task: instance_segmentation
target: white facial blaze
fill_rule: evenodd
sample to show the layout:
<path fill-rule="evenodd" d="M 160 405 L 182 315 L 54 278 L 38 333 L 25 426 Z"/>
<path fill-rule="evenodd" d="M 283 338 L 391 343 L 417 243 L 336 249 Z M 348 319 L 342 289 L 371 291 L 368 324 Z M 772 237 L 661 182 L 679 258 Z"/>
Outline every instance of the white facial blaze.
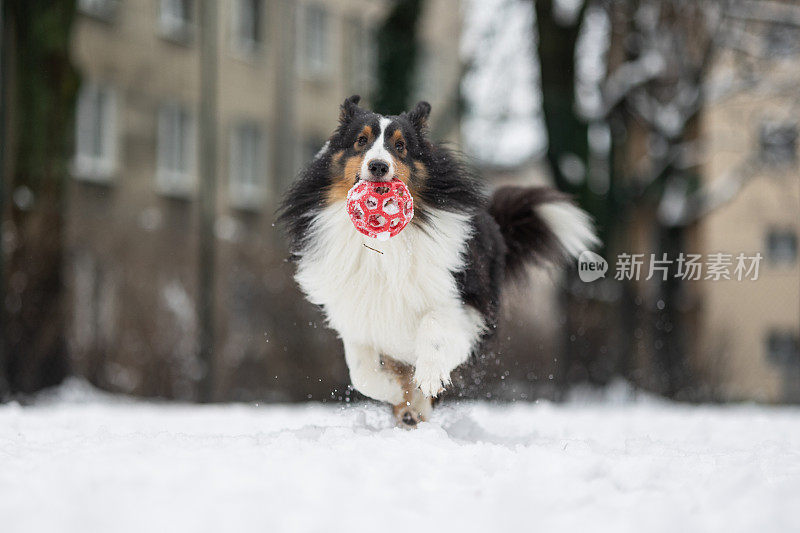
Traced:
<path fill-rule="evenodd" d="M 385 117 L 381 117 L 379 123 L 379 129 L 376 140 L 367 152 L 364 157 L 360 171 L 360 176 L 365 179 L 371 179 L 368 167 L 369 162 L 376 159 L 386 162 L 389 166 L 389 171 L 385 179 L 389 180 L 394 176 L 395 170 L 394 160 L 389 152 L 384 145 L 384 135 L 388 126 L 393 122 Z"/>

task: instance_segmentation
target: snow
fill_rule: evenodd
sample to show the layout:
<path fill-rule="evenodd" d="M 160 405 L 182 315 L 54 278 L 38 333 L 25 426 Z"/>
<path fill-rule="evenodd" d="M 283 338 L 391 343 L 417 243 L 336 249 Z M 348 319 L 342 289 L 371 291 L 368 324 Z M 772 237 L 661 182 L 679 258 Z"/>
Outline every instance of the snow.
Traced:
<path fill-rule="evenodd" d="M 344 405 L 193 405 L 143 402 L 97 393 L 75 382 L 51 395 L 40 397 L 32 406 L 0 405 L 0 511 L 4 532 L 55 531 L 139 532 L 144 531 L 406 531 L 410 529 L 468 531 L 771 531 L 798 531 L 800 520 L 796 505 L 800 491 L 800 409 L 758 406 L 688 406 L 644 398 L 579 396 L 567 403 L 451 403 L 437 407 L 432 421 L 411 432 L 393 428 L 387 408 L 372 404 Z"/>
<path fill-rule="evenodd" d="M 580 30 L 576 45 L 575 59 L 576 63 L 576 105 L 579 112 L 587 119 L 596 119 L 601 117 L 603 113 L 603 102 L 602 85 L 606 75 L 607 55 L 610 44 L 611 24 L 606 10 L 599 6 L 594 5 L 587 8 Z"/>
<path fill-rule="evenodd" d="M 383 209 L 386 214 L 393 215 L 399 213 L 399 208 L 396 201 L 390 198 L 384 204 Z"/>

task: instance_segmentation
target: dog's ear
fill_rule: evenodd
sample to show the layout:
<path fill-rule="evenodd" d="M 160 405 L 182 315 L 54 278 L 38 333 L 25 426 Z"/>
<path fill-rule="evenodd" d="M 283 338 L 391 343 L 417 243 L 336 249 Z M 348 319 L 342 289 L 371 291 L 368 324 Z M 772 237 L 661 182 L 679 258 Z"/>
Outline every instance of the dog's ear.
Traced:
<path fill-rule="evenodd" d="M 421 134 L 427 131 L 428 125 L 428 120 L 431 110 L 431 105 L 426 101 L 420 101 L 408 115 L 410 121 L 417 132 Z"/>
<path fill-rule="evenodd" d="M 348 124 L 359 110 L 358 104 L 361 98 L 360 95 L 353 95 L 345 99 L 340 108 L 339 122 L 342 127 Z"/>

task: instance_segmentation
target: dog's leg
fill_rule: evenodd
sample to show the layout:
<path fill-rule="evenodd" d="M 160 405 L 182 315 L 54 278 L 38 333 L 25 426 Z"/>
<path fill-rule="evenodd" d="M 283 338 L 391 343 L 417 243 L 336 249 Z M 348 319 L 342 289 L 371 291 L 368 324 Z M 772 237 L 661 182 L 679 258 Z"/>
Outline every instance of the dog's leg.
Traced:
<path fill-rule="evenodd" d="M 404 428 L 409 429 L 416 427 L 419 422 L 428 421 L 432 408 L 432 399 L 425 396 L 417 386 L 412 382 L 413 368 L 407 365 L 391 360 L 385 360 L 386 366 L 393 371 L 404 392 L 404 398 L 402 402 L 393 406 L 393 411 L 397 425 Z"/>
<path fill-rule="evenodd" d="M 353 387 L 364 395 L 379 401 L 387 402 L 393 405 L 401 403 L 404 397 L 403 389 L 391 371 L 383 366 L 378 352 L 365 345 L 345 341 L 344 344 L 346 361 L 348 366 L 351 380 Z"/>
<path fill-rule="evenodd" d="M 467 361 L 474 346 L 485 326 L 481 315 L 473 308 L 466 306 L 460 306 L 455 308 L 443 308 L 430 311 L 423 318 L 419 328 L 415 345 L 416 360 L 413 380 L 425 396 L 435 396 L 451 383 L 450 374 L 455 368 Z"/>

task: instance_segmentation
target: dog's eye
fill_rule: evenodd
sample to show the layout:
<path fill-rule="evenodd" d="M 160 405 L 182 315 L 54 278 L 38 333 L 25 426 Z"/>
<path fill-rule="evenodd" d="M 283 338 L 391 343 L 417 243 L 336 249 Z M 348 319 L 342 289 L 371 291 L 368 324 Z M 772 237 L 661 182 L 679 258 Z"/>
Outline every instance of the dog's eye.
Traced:
<path fill-rule="evenodd" d="M 361 135 L 357 140 L 357 144 L 358 146 L 362 146 L 366 145 L 368 139 L 366 138 L 368 137 Z"/>
<path fill-rule="evenodd" d="M 395 147 L 398 152 L 402 152 L 405 148 L 405 143 L 402 141 L 398 141 L 395 143 Z"/>

